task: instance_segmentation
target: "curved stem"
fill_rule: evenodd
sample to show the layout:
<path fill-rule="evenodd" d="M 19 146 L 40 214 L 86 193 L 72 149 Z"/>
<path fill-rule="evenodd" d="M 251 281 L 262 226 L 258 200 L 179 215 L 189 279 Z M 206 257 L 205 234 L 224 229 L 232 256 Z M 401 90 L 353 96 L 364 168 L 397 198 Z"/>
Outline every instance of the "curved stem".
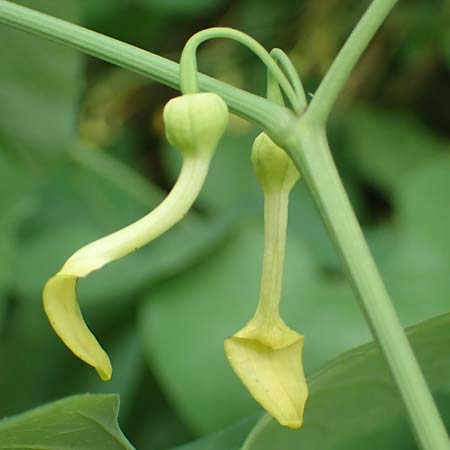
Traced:
<path fill-rule="evenodd" d="M 338 54 L 322 81 L 313 98 L 308 108 L 311 118 L 318 123 L 324 124 L 340 92 L 347 81 L 354 67 L 358 61 L 361 55 L 367 47 L 375 34 L 398 0 L 373 0 L 373 1 L 352 32 L 344 45 Z"/>
<path fill-rule="evenodd" d="M 273 76 L 268 70 L 267 72 L 267 89 L 266 93 L 267 99 L 278 105 L 284 106 L 284 99 L 279 84 Z"/>
<path fill-rule="evenodd" d="M 217 27 L 204 30 L 197 33 L 190 38 L 184 47 L 180 61 L 180 87 L 183 94 L 194 93 L 199 91 L 197 76 L 197 69 L 196 52 L 199 45 L 208 40 L 218 38 L 230 39 L 238 42 L 249 48 L 266 66 L 268 70 L 280 85 L 295 110 L 299 110 L 299 103 L 295 92 L 284 74 L 264 47 L 255 40 L 246 34 L 234 29 Z"/>
<path fill-rule="evenodd" d="M 299 103 L 300 110 L 295 112 L 299 113 L 303 111 L 307 106 L 307 100 L 305 92 L 300 78 L 295 67 L 290 59 L 282 49 L 276 48 L 271 50 L 270 54 L 275 61 L 277 61 L 286 74 L 296 93 Z"/>

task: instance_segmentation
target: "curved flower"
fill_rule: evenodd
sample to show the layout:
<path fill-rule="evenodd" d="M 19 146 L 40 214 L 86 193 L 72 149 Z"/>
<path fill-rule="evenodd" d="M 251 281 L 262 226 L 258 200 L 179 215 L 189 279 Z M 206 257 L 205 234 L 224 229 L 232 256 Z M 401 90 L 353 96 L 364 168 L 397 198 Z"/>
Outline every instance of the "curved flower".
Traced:
<path fill-rule="evenodd" d="M 217 145 L 227 126 L 228 116 L 227 106 L 219 96 L 209 93 L 184 95 L 169 101 L 164 110 L 164 120 L 167 140 L 183 153 L 183 163 L 180 175 L 172 190 L 163 202 L 150 213 L 136 222 L 120 230 L 83 247 L 72 255 L 57 274 L 46 283 L 43 293 L 43 302 L 45 311 L 54 330 L 73 353 L 88 364 L 94 367 L 103 380 L 109 380 L 112 374 L 112 367 L 108 356 L 84 322 L 76 297 L 76 285 L 78 278 L 84 277 L 108 263 L 124 256 L 148 243 L 165 232 L 183 218 L 197 197 L 206 177 L 210 161 Z"/>

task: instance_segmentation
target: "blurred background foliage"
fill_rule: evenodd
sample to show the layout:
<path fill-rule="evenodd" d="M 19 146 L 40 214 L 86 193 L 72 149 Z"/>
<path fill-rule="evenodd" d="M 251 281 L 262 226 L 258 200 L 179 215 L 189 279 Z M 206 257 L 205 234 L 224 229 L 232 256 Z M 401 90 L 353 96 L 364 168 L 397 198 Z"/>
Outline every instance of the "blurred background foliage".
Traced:
<path fill-rule="evenodd" d="M 0 34 L 0 418 L 67 395 L 84 392 L 121 394 L 120 422 L 125 433 L 137 448 L 165 449 L 222 428 L 259 410 L 227 365 L 222 342 L 249 319 L 257 302 L 263 240 L 261 193 L 253 175 L 249 156 L 252 142 L 258 131 L 235 116 L 213 162 L 204 190 L 194 208 L 182 223 L 151 245 L 79 282 L 79 296 L 87 321 L 112 357 L 114 376 L 110 383 L 98 381 L 95 372 L 72 356 L 50 329 L 41 307 L 42 285 L 79 246 L 132 222 L 156 206 L 173 184 L 179 169 L 179 158 L 164 140 L 161 115 L 163 104 L 177 92 L 114 66 L 2 25 Z M 330 143 L 340 172 L 403 324 L 407 326 L 447 311 L 450 303 L 450 8 L 449 0 L 413 0 L 400 2 L 358 65 L 335 108 L 329 125 Z M 249 33 L 268 48 L 283 47 L 297 66 L 309 94 L 313 91 L 369 1 L 259 0 L 23 0 L 16 2 L 91 28 L 177 61 L 185 41 L 197 30 L 212 26 L 230 26 Z M 292 193 L 282 310 L 289 325 L 305 334 L 305 362 L 307 375 L 341 352 L 371 339 L 369 331 L 356 305 L 344 272 L 303 182 Z M 199 53 L 200 69 L 222 80 L 258 93 L 264 93 L 265 70 L 247 50 L 219 39 L 204 46 Z"/>

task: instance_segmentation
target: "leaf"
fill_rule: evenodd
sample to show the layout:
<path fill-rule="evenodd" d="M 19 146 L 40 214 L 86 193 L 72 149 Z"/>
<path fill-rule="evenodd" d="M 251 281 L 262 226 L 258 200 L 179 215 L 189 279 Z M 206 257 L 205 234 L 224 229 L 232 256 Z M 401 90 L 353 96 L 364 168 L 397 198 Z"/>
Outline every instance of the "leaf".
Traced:
<path fill-rule="evenodd" d="M 79 450 L 133 450 L 133 447 L 122 433 L 117 422 L 119 406 L 119 398 L 115 395 L 96 395 L 86 394 L 66 398 L 35 409 L 31 411 L 0 421 L 0 449 L 11 450 L 11 449 L 32 450 L 38 449 Z"/>
<path fill-rule="evenodd" d="M 157 12 L 179 16 L 203 16 L 214 11 L 222 4 L 222 0 L 134 0 L 134 3 L 141 4 L 147 8 L 153 13 Z"/>
<path fill-rule="evenodd" d="M 408 325 L 447 312 L 449 308 L 450 288 L 450 281 L 449 272 L 450 262 L 449 253 L 442 253 L 441 247 L 431 245 L 425 240 L 413 234 L 404 232 L 398 235 L 396 240 L 392 245 L 389 256 L 384 259 L 382 268 L 383 278 L 396 308 L 399 312 L 402 323 Z"/>
<path fill-rule="evenodd" d="M 239 450 L 246 437 L 254 426 L 256 421 L 260 418 L 260 414 L 246 418 L 222 431 L 213 434 L 181 446 L 177 447 L 173 450 Z"/>
<path fill-rule="evenodd" d="M 126 419 L 133 408 L 133 399 L 138 389 L 144 369 L 144 362 L 142 352 L 137 337 L 137 332 L 130 327 L 119 334 L 111 337 L 112 339 L 108 340 L 108 351 L 114 364 L 114 375 L 110 381 L 106 383 L 93 376 L 85 367 L 81 367 L 82 372 L 77 377 L 77 389 L 83 392 L 92 392 L 105 394 L 120 393 L 121 405 L 121 417 Z M 123 317 L 122 320 L 118 321 L 117 327 L 123 324 Z"/>
<path fill-rule="evenodd" d="M 429 159 L 437 155 L 446 148 L 446 144 L 412 118 L 403 114 L 359 108 L 348 112 L 345 118 L 347 140 L 346 145 L 347 159 L 355 167 L 365 180 L 387 192 L 392 192 L 398 185 L 403 176 L 418 167 Z"/>
<path fill-rule="evenodd" d="M 328 364 L 310 377 L 310 397 L 305 412 L 305 420 L 303 428 L 297 432 L 288 431 L 271 420 L 264 418 L 255 427 L 253 436 L 241 450 L 271 450 L 278 448 L 285 450 L 312 449 L 330 450 L 335 449 L 385 449 L 414 448 L 414 441 L 410 427 L 407 422 L 403 405 L 386 365 L 377 346 L 372 343 L 347 352 Z M 427 380 L 444 415 L 450 425 L 450 392 L 448 382 L 450 375 L 450 361 L 448 357 L 448 348 L 450 348 L 450 313 L 422 323 L 408 330 L 409 337 Z"/>
<path fill-rule="evenodd" d="M 209 172 L 197 202 L 204 208 L 217 212 L 229 209 L 236 209 L 243 206 L 249 207 L 255 201 L 255 197 L 259 198 L 261 194 L 261 189 L 258 184 L 252 166 L 250 156 L 255 133 L 242 132 L 237 134 L 230 131 L 224 135 L 211 162 Z M 180 160 L 178 152 L 166 145 L 163 150 L 171 177 L 175 178 L 179 172 Z"/>
<path fill-rule="evenodd" d="M 13 276 L 13 261 L 18 246 L 17 231 L 18 227 L 25 219 L 29 215 L 32 203 L 31 197 L 29 193 L 29 184 L 26 179 L 25 172 L 14 162 L 4 154 L 0 153 L 0 209 L 1 213 L 0 220 L 0 293 L 8 288 Z"/>
<path fill-rule="evenodd" d="M 104 309 L 99 313 L 100 319 L 90 313 L 88 319 L 95 319 L 93 323 L 100 334 L 101 340 L 105 342 L 114 366 L 114 376 L 111 382 L 105 383 L 99 380 L 86 365 L 74 357 L 71 353 L 57 337 L 51 328 L 40 303 L 35 305 L 25 303 L 13 304 L 0 341 L 0 417 L 7 416 L 32 408 L 54 398 L 60 398 L 80 392 L 111 393 L 120 393 L 121 403 L 121 419 L 128 424 L 128 415 L 137 405 L 134 398 L 145 369 L 144 360 L 135 331 L 132 312 L 122 307 L 111 316 L 111 312 Z M 52 356 L 43 363 L 46 354 Z"/>
<path fill-rule="evenodd" d="M 15 309 L 10 308 L 0 341 L 0 417 L 7 416 L 36 406 L 47 400 L 56 396 L 62 390 L 62 396 L 73 393 L 73 391 L 66 391 L 67 380 L 72 377 L 72 366 L 68 371 L 67 362 L 70 354 L 57 339 L 52 331 L 42 310 L 41 302 L 35 305 L 12 303 Z M 52 356 L 43 363 L 43 359 L 45 355 Z"/>
<path fill-rule="evenodd" d="M 395 200 L 399 213 L 399 221 L 406 231 L 436 248 L 449 263 L 450 245 L 450 209 L 449 205 L 450 187 L 450 158 L 447 153 L 439 157 L 435 158 L 422 165 L 408 175 L 397 190 Z"/>
<path fill-rule="evenodd" d="M 326 364 L 309 378 L 310 396 L 305 412 L 305 422 L 303 428 L 297 431 L 292 431 L 280 426 L 266 413 L 250 431 L 245 425 L 245 420 L 222 431 L 176 448 L 176 450 L 272 450 L 276 449 L 291 450 L 307 449 L 314 450 L 362 450 L 396 450 L 400 448 L 416 448 L 405 415 L 404 408 L 384 362 L 376 344 L 372 343 L 352 349 Z M 432 319 L 410 328 L 407 331 L 411 343 L 423 369 L 429 385 L 449 426 L 450 424 L 450 392 L 448 382 L 450 375 L 450 366 L 448 356 L 448 350 L 450 343 L 450 313 Z M 251 424 L 253 418 L 248 418 Z"/>
<path fill-rule="evenodd" d="M 4 296 L 2 292 L 0 292 L 0 333 L 2 333 L 5 321 L 7 309 L 7 301 Z"/>
<path fill-rule="evenodd" d="M 0 58 L 2 62 L 2 69 L 0 73 L 0 103 L 2 107 L 0 118 L 0 141 L 3 141 L 8 149 L 16 149 L 29 160 L 42 165 L 42 161 L 36 155 L 60 154 L 69 139 L 75 133 L 76 115 L 78 107 L 78 97 L 81 85 L 81 55 L 75 51 L 3 25 L 0 29 Z M 19 4 L 74 22 L 78 21 L 77 2 L 73 0 L 63 2 L 50 2 L 43 0 L 20 0 Z"/>

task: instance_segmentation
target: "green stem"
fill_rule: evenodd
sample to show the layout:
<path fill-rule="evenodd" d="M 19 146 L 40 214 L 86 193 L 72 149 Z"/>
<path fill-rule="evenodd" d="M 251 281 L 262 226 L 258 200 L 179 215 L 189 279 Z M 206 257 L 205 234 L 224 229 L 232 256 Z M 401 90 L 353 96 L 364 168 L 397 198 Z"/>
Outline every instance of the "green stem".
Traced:
<path fill-rule="evenodd" d="M 295 110 L 300 107 L 296 93 L 284 74 L 264 47 L 255 40 L 246 34 L 237 30 L 230 28 L 222 28 L 218 27 L 204 30 L 197 33 L 190 38 L 184 47 L 180 61 L 180 87 L 183 94 L 199 92 L 199 88 L 197 78 L 197 69 L 196 52 L 199 45 L 208 40 L 212 39 L 221 38 L 230 39 L 238 42 L 250 49 L 266 65 L 267 69 L 279 84 L 283 90 Z"/>
<path fill-rule="evenodd" d="M 295 67 L 290 59 L 282 49 L 275 48 L 271 50 L 270 54 L 275 61 L 277 61 L 286 74 L 290 82 L 293 87 L 298 99 L 300 108 L 302 108 L 296 113 L 302 112 L 307 106 L 307 100 L 305 92 L 300 78 Z"/>
<path fill-rule="evenodd" d="M 266 93 L 267 99 L 268 99 L 276 104 L 284 106 L 284 100 L 279 84 L 269 71 L 268 70 L 267 77 L 267 88 Z"/>
<path fill-rule="evenodd" d="M 354 67 L 381 25 L 398 0 L 373 0 L 373 1 L 352 32 L 323 79 L 312 100 L 309 107 L 311 116 L 319 123 L 325 124 L 331 109 L 344 85 L 348 79 Z"/>
<path fill-rule="evenodd" d="M 174 62 L 136 47 L 76 25 L 16 4 L 6 0 L 0 0 L 0 22 L 40 36 L 81 51 L 150 78 L 155 81 L 174 88 L 179 89 L 180 80 L 178 64 Z M 292 112 L 263 98 L 229 85 L 202 74 L 198 74 L 199 86 L 201 90 L 217 93 L 225 100 L 231 111 L 244 118 L 253 122 L 272 133 L 277 134 L 277 130 L 287 128 L 294 118 Z"/>
<path fill-rule="evenodd" d="M 264 215 L 265 225 L 264 248 L 263 263 L 259 302 L 255 317 L 260 319 L 268 335 L 272 331 L 273 325 L 278 322 L 280 318 L 279 311 L 279 306 L 281 298 L 283 273 L 288 215 L 289 190 L 278 190 L 264 191 Z"/>
<path fill-rule="evenodd" d="M 449 441 L 445 429 L 421 371 L 379 274 L 338 174 L 329 149 L 324 128 L 311 124 L 306 114 L 300 123 L 296 138 L 286 143 L 286 149 L 306 180 L 318 206 L 324 221 L 344 262 L 360 305 L 370 326 L 372 332 L 384 355 L 401 395 L 420 446 L 423 450 L 449 450 Z"/>

